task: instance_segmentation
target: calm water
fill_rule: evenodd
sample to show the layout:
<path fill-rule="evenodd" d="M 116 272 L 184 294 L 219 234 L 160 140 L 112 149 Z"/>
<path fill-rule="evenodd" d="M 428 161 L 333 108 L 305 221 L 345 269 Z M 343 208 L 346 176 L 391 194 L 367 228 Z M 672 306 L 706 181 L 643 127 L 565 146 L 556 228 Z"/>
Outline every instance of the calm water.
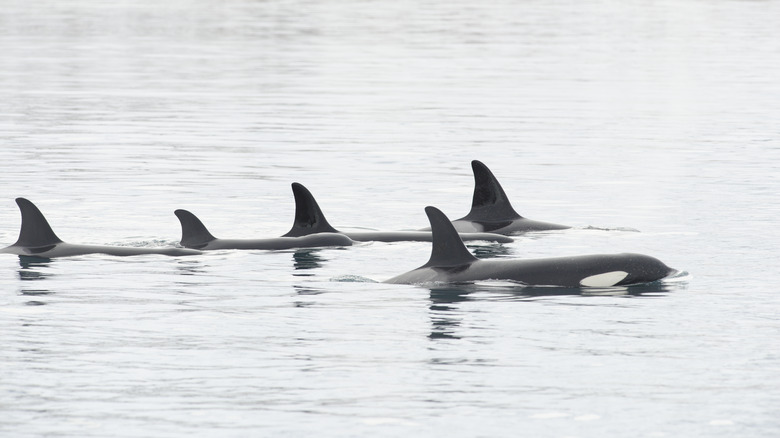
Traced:
<path fill-rule="evenodd" d="M 0 1 L 0 245 L 16 241 L 20 218 L 13 199 L 23 195 L 39 205 L 61 238 L 74 243 L 175 246 L 181 231 L 172 210 L 186 207 L 220 237 L 274 237 L 290 229 L 294 207 L 289 183 L 302 182 L 315 194 L 331 223 L 340 228 L 409 229 L 427 226 L 423 206 L 435 205 L 454 218 L 467 213 L 473 188 L 469 160 L 482 159 L 499 177 L 518 211 L 530 218 L 574 225 L 576 229 L 523 236 L 507 246 L 482 245 L 471 248 L 484 257 L 535 257 L 627 251 L 651 254 L 690 274 L 677 281 L 645 288 L 577 294 L 570 291 L 525 289 L 500 283 L 428 288 L 375 283 L 424 264 L 431 248 L 425 243 L 363 244 L 352 248 L 272 252 L 221 251 L 191 258 L 87 256 L 43 262 L 0 256 L 0 435 L 11 437 L 58 436 L 332 436 L 765 437 L 780 434 L 780 330 L 777 257 L 780 178 L 780 42 L 778 1 L 660 1 L 382 2 L 122 1 Z"/>

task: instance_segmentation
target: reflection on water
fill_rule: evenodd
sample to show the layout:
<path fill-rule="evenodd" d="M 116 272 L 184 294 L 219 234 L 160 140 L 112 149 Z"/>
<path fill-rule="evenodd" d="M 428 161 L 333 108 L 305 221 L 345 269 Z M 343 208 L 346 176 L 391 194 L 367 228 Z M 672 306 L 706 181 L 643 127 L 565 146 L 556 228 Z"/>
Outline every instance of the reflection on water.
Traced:
<path fill-rule="evenodd" d="M 317 295 L 325 293 L 325 291 L 320 289 L 316 289 L 311 287 L 306 286 L 294 285 L 293 287 L 298 295 Z"/>
<path fill-rule="evenodd" d="M 672 284 L 661 282 L 656 282 L 647 284 L 618 287 L 590 288 L 541 287 L 523 287 L 519 290 L 513 292 L 514 296 L 520 298 L 571 295 L 590 296 L 614 296 L 637 297 L 651 297 L 662 296 L 675 290 L 679 290 L 679 284 Z"/>
<path fill-rule="evenodd" d="M 430 288 L 430 292 L 431 308 L 435 308 L 435 310 L 448 310 L 451 308 L 446 304 L 453 304 L 455 303 L 469 300 L 468 295 L 472 293 L 474 284 L 452 284 L 433 287 Z"/>
<path fill-rule="evenodd" d="M 539 297 L 570 296 L 594 297 L 601 296 L 648 297 L 659 297 L 676 290 L 680 290 L 680 283 L 658 282 L 648 284 L 623 287 L 585 288 L 550 287 L 532 287 L 501 281 L 503 282 L 488 282 L 439 285 L 430 287 L 430 313 L 431 327 L 430 339 L 460 339 L 453 331 L 459 327 L 461 322 L 460 315 L 461 310 L 457 304 L 472 300 L 501 301 L 526 300 Z M 566 305 L 572 305 L 569 301 Z"/>
<path fill-rule="evenodd" d="M 293 287 L 297 295 L 301 297 L 301 299 L 296 300 L 293 302 L 293 306 L 298 308 L 302 308 L 311 307 L 315 305 L 315 301 L 306 301 L 307 296 L 320 295 L 326 292 L 323 290 L 314 288 L 306 286 L 294 285 Z"/>
<path fill-rule="evenodd" d="M 203 269 L 203 265 L 201 261 L 193 259 L 188 259 L 186 260 L 179 260 L 175 267 L 178 274 L 183 275 L 189 276 L 201 274 L 207 272 Z"/>
<path fill-rule="evenodd" d="M 175 261 L 172 272 L 176 274 L 176 278 L 173 282 L 177 287 L 172 289 L 183 295 L 191 295 L 196 293 L 198 287 L 206 287 L 214 282 L 214 277 L 209 275 L 211 263 L 205 259 L 193 257 L 194 258 L 182 258 Z M 181 311 L 191 311 L 192 309 L 187 308 L 187 303 L 183 302 L 179 304 L 185 306 Z"/>
<path fill-rule="evenodd" d="M 320 249 L 301 249 L 303 250 L 298 250 L 293 253 L 294 267 L 295 270 L 306 270 L 320 268 L 325 260 L 319 255 Z M 294 273 L 293 276 L 313 276 L 313 273 Z"/>
<path fill-rule="evenodd" d="M 20 270 L 18 272 L 20 280 L 41 280 L 51 275 L 37 269 L 43 267 L 48 267 L 52 259 L 32 256 L 19 256 L 19 257 Z"/>
<path fill-rule="evenodd" d="M 42 289 L 23 289 L 19 292 L 23 295 L 32 296 L 48 295 L 53 293 L 52 292 L 48 290 Z"/>
<path fill-rule="evenodd" d="M 640 285 L 624 286 L 620 287 L 588 288 L 548 286 L 528 286 L 507 281 L 483 281 L 485 282 L 439 285 L 430 287 L 431 302 L 435 305 L 448 304 L 476 299 L 487 300 L 525 299 L 531 297 L 557 296 L 568 295 L 593 296 L 659 296 L 679 289 L 684 283 L 663 281 Z M 474 294 L 479 294 L 475 298 Z"/>
<path fill-rule="evenodd" d="M 20 268 L 18 272 L 19 279 L 23 281 L 38 281 L 48 279 L 52 274 L 43 271 L 51 264 L 51 259 L 32 256 L 19 256 L 19 260 Z M 22 287 L 19 292 L 21 295 L 30 296 L 43 296 L 53 294 L 49 290 L 41 288 L 34 288 Z M 34 306 L 45 305 L 45 302 L 35 300 L 26 302 L 25 304 Z"/>
<path fill-rule="evenodd" d="M 456 312 L 458 308 L 452 304 L 468 300 L 469 291 L 460 288 L 455 285 L 452 287 L 435 287 L 430 289 L 430 297 L 431 305 L 429 306 L 431 323 L 432 327 L 429 336 L 430 339 L 458 339 L 461 337 L 454 335 L 454 330 L 460 327 L 461 321 Z"/>

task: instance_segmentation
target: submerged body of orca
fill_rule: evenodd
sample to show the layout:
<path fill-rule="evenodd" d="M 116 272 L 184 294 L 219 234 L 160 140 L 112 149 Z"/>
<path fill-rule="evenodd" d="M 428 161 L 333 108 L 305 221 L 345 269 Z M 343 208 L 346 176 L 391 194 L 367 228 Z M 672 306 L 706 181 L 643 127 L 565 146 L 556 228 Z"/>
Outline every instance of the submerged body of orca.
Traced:
<path fill-rule="evenodd" d="M 181 246 L 202 250 L 236 249 L 243 250 L 284 250 L 288 249 L 345 246 L 350 246 L 354 243 L 350 238 L 340 233 L 328 232 L 305 234 L 294 236 L 285 235 L 280 237 L 255 239 L 222 239 L 214 237 L 197 217 L 187 210 L 177 209 L 174 213 L 180 220 L 182 231 Z"/>
<path fill-rule="evenodd" d="M 523 217 L 515 211 L 499 182 L 490 170 L 481 162 L 473 159 L 472 166 L 475 182 L 471 211 L 465 216 L 452 222 L 454 227 L 459 233 L 470 232 L 487 232 L 507 235 L 532 231 L 559 230 L 571 228 L 569 226 L 533 220 Z"/>
<path fill-rule="evenodd" d="M 385 242 L 418 241 L 432 242 L 432 233 L 428 231 L 341 231 L 336 229 L 328 223 L 317 202 L 309 190 L 298 182 L 292 184 L 296 207 L 295 218 L 293 228 L 284 236 L 295 237 L 311 235 L 315 233 L 338 233 L 346 235 L 352 240 L 361 242 L 376 241 Z M 458 233 L 462 241 L 491 241 L 501 243 L 511 243 L 513 239 L 504 235 L 494 233 L 473 232 L 469 233 Z"/>
<path fill-rule="evenodd" d="M 457 237 L 457 233 L 453 225 L 443 213 L 434 207 L 427 207 L 426 212 L 431 223 L 434 238 L 430 260 L 423 266 L 385 281 L 386 283 L 409 284 L 470 282 L 484 280 L 509 280 L 532 286 L 591 287 L 601 287 L 622 286 L 649 283 L 665 278 L 678 272 L 655 258 L 640 254 L 616 254 L 590 255 L 522 260 L 482 260 L 475 258 Z"/>
<path fill-rule="evenodd" d="M 21 256 L 33 256 L 43 258 L 50 258 L 85 255 L 90 254 L 102 254 L 118 256 L 129 256 L 155 254 L 173 256 L 195 255 L 202 253 L 191 249 L 177 248 L 157 248 L 135 247 L 92 245 L 73 244 L 62 241 L 54 232 L 44 216 L 34 204 L 25 198 L 17 198 L 16 202 L 19 207 L 22 219 L 20 233 L 17 242 L 5 248 L 0 249 L 0 253 L 14 254 Z"/>

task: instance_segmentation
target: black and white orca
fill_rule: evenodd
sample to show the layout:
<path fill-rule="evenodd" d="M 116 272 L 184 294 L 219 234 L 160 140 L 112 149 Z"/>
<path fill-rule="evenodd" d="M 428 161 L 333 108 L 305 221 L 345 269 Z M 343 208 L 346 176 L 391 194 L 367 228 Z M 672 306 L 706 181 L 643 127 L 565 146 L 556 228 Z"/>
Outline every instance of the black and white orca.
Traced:
<path fill-rule="evenodd" d="M 292 186 L 296 205 L 296 210 L 293 228 L 285 236 L 294 237 L 305 236 L 314 233 L 342 233 L 354 241 L 364 242 L 371 241 L 389 242 L 412 241 L 419 241 L 432 242 L 432 233 L 428 231 L 339 231 L 329 224 L 315 199 L 309 190 L 300 183 L 294 182 Z M 511 243 L 513 239 L 504 235 L 493 233 L 471 232 L 473 233 L 459 233 L 460 238 L 464 241 L 489 241 L 501 243 Z"/>
<path fill-rule="evenodd" d="M 74 256 L 90 254 L 104 254 L 118 256 L 128 256 L 154 254 L 173 256 L 195 255 L 202 253 L 191 249 L 177 248 L 158 248 L 111 246 L 74 244 L 63 242 L 54 232 L 44 216 L 34 204 L 25 198 L 16 198 L 21 214 L 21 228 L 18 239 L 14 244 L 0 250 L 1 253 L 48 258 Z"/>
<path fill-rule="evenodd" d="M 507 235 L 533 231 L 557 230 L 568 229 L 569 226 L 533 220 L 523 217 L 515 211 L 499 182 L 487 166 L 477 160 L 471 162 L 475 181 L 475 185 L 471 210 L 467 215 L 459 219 L 452 221 L 455 228 L 459 233 L 468 232 L 487 232 Z"/>
<path fill-rule="evenodd" d="M 620 254 L 586 255 L 550 258 L 519 260 L 515 259 L 489 260 L 481 260 L 473 256 L 458 237 L 455 227 L 441 211 L 433 207 L 427 207 L 425 210 L 431 224 L 433 235 L 432 253 L 428 263 L 414 270 L 389 279 L 385 283 L 408 284 L 449 283 L 471 282 L 483 280 L 508 280 L 531 286 L 587 287 L 600 287 L 623 286 L 650 283 L 670 276 L 678 272 L 657 259 L 646 255 L 626 253 Z"/>
<path fill-rule="evenodd" d="M 181 246 L 202 250 L 234 249 L 245 250 L 281 250 L 303 248 L 336 247 L 352 246 L 353 242 L 350 238 L 340 233 L 327 231 L 304 233 L 294 236 L 288 233 L 281 237 L 250 239 L 222 239 L 214 237 L 194 214 L 186 210 L 178 209 L 174 212 L 179 219 L 182 229 Z M 293 230 L 297 229 L 295 224 Z"/>

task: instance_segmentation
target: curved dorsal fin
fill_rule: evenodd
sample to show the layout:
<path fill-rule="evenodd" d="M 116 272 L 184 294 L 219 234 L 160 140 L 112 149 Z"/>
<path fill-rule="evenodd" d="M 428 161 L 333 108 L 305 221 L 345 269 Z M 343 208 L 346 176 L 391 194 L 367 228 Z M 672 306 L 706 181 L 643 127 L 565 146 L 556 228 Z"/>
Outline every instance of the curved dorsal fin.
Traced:
<path fill-rule="evenodd" d="M 285 237 L 298 237 L 317 233 L 326 232 L 338 233 L 338 231 L 329 224 L 313 196 L 302 184 L 295 182 L 292 185 L 296 206 L 295 216 L 293 225 L 290 231 L 282 236 Z"/>
<path fill-rule="evenodd" d="M 181 245 L 188 248 L 201 248 L 216 238 L 210 233 L 202 222 L 193 214 L 186 210 L 178 209 L 173 212 L 178 218 L 181 224 L 182 232 Z"/>
<path fill-rule="evenodd" d="M 500 184 L 491 171 L 481 162 L 477 160 L 473 160 L 471 164 L 474 173 L 475 185 L 471 211 L 461 219 L 465 220 L 489 222 L 497 222 L 521 218 L 522 216 L 515 211 L 512 206 Z"/>
<path fill-rule="evenodd" d="M 466 247 L 459 235 L 450 221 L 440 210 L 434 207 L 428 206 L 425 210 L 431 225 L 431 229 L 433 234 L 432 241 L 432 249 L 431 256 L 428 263 L 422 267 L 448 267 L 459 266 L 471 263 L 477 260 Z"/>
<path fill-rule="evenodd" d="M 13 246 L 17 246 L 33 248 L 40 247 L 62 243 L 62 240 L 58 238 L 45 218 L 38 208 L 29 200 L 20 197 L 15 199 L 21 213 L 21 227 L 19 237 L 17 241 Z"/>

